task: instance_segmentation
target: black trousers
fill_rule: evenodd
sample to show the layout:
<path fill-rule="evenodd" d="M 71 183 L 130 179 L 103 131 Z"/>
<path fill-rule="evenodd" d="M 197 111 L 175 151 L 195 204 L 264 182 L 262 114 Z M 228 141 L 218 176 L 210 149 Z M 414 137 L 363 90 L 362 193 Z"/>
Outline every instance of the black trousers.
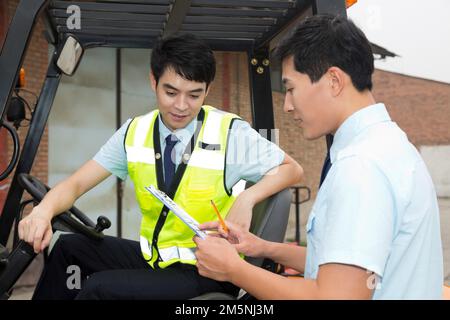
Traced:
<path fill-rule="evenodd" d="M 45 263 L 44 269 L 33 296 L 35 300 L 54 299 L 165 299 L 189 299 L 208 292 L 223 292 L 237 296 L 239 288 L 227 282 L 219 282 L 199 275 L 195 266 L 178 263 L 163 269 L 152 269 L 142 256 L 139 243 L 135 241 L 106 236 L 102 241 L 95 241 L 78 234 L 66 234 L 59 238 Z M 76 280 L 77 272 L 80 277 L 78 284 Z"/>

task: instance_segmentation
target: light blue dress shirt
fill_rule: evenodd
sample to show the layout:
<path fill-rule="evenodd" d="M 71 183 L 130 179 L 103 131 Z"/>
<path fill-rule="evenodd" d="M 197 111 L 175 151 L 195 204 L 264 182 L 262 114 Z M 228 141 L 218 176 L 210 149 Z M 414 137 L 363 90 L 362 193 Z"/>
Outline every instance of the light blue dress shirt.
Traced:
<path fill-rule="evenodd" d="M 349 117 L 337 130 L 330 152 L 332 166 L 318 194 L 307 223 L 307 254 L 305 270 L 305 278 L 317 279 L 318 267 L 329 262 L 359 266 L 376 274 L 368 279 L 368 287 L 375 289 L 373 299 L 440 299 L 442 295 L 443 277 L 443 264 L 438 205 L 434 187 L 424 162 L 415 148 L 408 140 L 406 135 L 390 118 L 383 104 L 376 104 L 358 111 Z M 374 287 L 373 276 L 379 279 L 378 285 Z"/>
<path fill-rule="evenodd" d="M 277 145 L 267 140 L 255 130 L 246 122 L 242 120 L 237 120 L 233 122 L 228 141 L 228 146 L 226 158 L 225 183 L 229 191 L 238 182 L 242 179 L 246 181 L 255 182 L 259 181 L 263 175 L 273 168 L 279 166 L 284 160 L 285 154 Z M 128 174 L 128 170 L 126 153 L 124 147 L 124 141 L 127 128 L 131 119 L 128 119 L 122 126 L 100 149 L 93 159 L 114 175 L 125 181 Z M 192 120 L 185 128 L 173 132 L 165 126 L 162 120 L 158 116 L 160 135 L 160 144 L 163 157 L 164 149 L 166 144 L 165 139 L 169 134 L 175 134 L 179 141 L 174 147 L 175 155 L 176 169 L 181 161 L 183 153 L 197 127 L 197 119 Z"/>

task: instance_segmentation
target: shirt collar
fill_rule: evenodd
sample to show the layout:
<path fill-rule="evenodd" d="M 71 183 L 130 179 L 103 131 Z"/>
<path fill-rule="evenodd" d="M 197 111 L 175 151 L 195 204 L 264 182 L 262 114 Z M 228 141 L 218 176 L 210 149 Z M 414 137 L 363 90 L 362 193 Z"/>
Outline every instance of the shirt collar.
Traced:
<path fill-rule="evenodd" d="M 160 135 L 163 139 L 161 140 L 165 141 L 165 140 L 170 134 L 174 134 L 177 138 L 183 145 L 187 145 L 190 141 L 190 140 L 196 129 L 197 125 L 197 117 L 194 118 L 186 127 L 172 131 L 164 124 L 161 118 L 161 117 L 160 113 L 158 116 L 159 126 Z"/>
<path fill-rule="evenodd" d="M 359 110 L 351 115 L 343 122 L 334 135 L 333 143 L 330 150 L 330 159 L 332 164 L 334 162 L 339 151 L 340 151 L 350 144 L 354 137 L 356 136 L 368 127 L 374 124 L 382 122 L 391 121 L 391 119 L 383 103 L 377 103 Z"/>

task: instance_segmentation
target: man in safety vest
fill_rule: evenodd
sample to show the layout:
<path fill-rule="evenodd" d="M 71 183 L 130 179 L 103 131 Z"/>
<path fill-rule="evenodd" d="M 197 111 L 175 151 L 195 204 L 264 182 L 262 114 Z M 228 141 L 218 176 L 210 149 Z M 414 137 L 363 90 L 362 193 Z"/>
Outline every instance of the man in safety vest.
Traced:
<path fill-rule="evenodd" d="M 139 242 L 107 236 L 98 243 L 78 234 L 62 235 L 57 241 L 49 256 L 33 297 L 39 299 L 188 299 L 211 291 L 237 294 L 238 288 L 228 282 L 215 281 L 199 275 L 196 266 L 194 234 L 179 218 L 164 209 L 162 203 L 144 189 L 151 184 L 164 191 L 177 203 L 201 223 L 217 218 L 210 203 L 212 199 L 220 212 L 230 221 L 249 229 L 253 206 L 265 198 L 301 180 L 303 168 L 274 144 L 265 139 L 239 117 L 203 104 L 215 75 L 215 61 L 212 50 L 202 41 L 191 35 L 178 35 L 161 40 L 152 51 L 150 80 L 157 99 L 157 109 L 145 115 L 128 120 L 109 140 L 92 159 L 50 191 L 41 202 L 19 225 L 19 237 L 30 243 L 38 253 L 48 246 L 52 236 L 51 219 L 71 207 L 76 199 L 111 175 L 124 179 L 129 175 L 133 182 L 142 217 Z M 67 285 L 67 269 L 70 265 L 79 267 L 83 281 L 79 289 Z M 240 179 L 256 183 L 234 198 L 231 189 Z"/>

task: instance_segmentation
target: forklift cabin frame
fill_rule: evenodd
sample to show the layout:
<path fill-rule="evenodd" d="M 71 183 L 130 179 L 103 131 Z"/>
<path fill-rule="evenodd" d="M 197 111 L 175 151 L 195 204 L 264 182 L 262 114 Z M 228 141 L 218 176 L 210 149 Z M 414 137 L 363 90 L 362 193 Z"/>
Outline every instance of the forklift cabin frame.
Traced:
<path fill-rule="evenodd" d="M 84 49 L 96 47 L 129 48 L 151 48 L 159 38 L 178 32 L 190 32 L 196 34 L 207 42 L 213 50 L 246 52 L 248 56 L 249 82 L 253 127 L 257 130 L 266 129 L 269 133 L 274 127 L 274 118 L 269 63 L 270 43 L 305 15 L 329 13 L 346 16 L 346 0 L 176 0 L 118 1 L 111 2 L 103 1 L 78 2 L 74 1 L 28 0 L 21 0 L 10 24 L 0 57 L 0 122 L 5 116 L 8 103 L 19 75 L 34 26 L 39 16 L 43 17 L 46 28 L 46 35 L 50 44 L 54 45 L 54 57 L 67 34 L 75 34 Z M 20 174 L 28 174 L 31 170 L 51 109 L 61 77 L 61 71 L 56 65 L 53 56 L 49 62 L 46 78 L 37 102 L 0 218 L 0 244 L 5 247 L 14 221 L 18 216 L 20 204 L 24 189 L 19 183 L 18 178 Z M 81 10 L 81 29 L 70 30 L 65 22 L 70 15 L 67 9 L 71 5 L 77 5 Z"/>

